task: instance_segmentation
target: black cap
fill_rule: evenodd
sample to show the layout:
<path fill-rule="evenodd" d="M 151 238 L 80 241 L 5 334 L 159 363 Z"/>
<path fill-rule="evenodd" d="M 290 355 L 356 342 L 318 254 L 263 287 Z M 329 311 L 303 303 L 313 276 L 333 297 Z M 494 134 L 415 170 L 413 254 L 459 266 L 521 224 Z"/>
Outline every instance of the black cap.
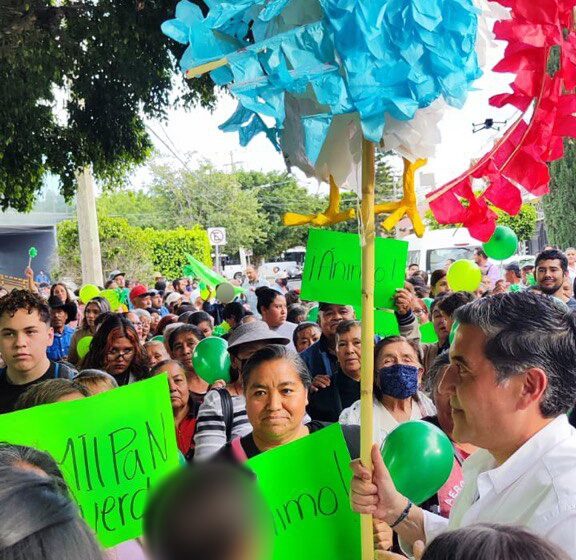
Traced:
<path fill-rule="evenodd" d="M 520 275 L 520 268 L 518 264 L 519 263 L 512 262 L 514 263 L 509 263 L 509 264 L 505 266 L 505 270 L 508 271 L 512 271 Z"/>

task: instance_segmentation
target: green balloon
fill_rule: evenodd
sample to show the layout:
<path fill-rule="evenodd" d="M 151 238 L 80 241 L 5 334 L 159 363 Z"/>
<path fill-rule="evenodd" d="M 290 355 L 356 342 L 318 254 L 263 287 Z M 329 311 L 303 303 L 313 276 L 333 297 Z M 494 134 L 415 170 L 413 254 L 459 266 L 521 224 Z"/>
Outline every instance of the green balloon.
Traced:
<path fill-rule="evenodd" d="M 82 286 L 79 292 L 80 300 L 81 298 L 82 303 L 86 304 L 92 299 L 100 295 L 100 289 L 96 286 L 91 284 L 87 284 Z"/>
<path fill-rule="evenodd" d="M 451 330 L 449 334 L 449 341 L 450 345 L 452 345 L 458 328 L 460 324 L 458 321 L 454 321 Z"/>
<path fill-rule="evenodd" d="M 419 421 L 410 421 L 400 425 L 387 436 L 382 448 L 382 456 L 397 490 L 415 504 L 420 504 L 435 494 L 447 481 L 453 468 L 454 458 L 454 452 L 452 444 L 449 439 L 439 428 L 427 422 Z"/>
<path fill-rule="evenodd" d="M 433 304 L 434 299 L 432 298 L 426 297 L 428 298 L 423 298 L 423 301 L 427 307 L 429 311 L 431 307 L 432 302 Z"/>
<path fill-rule="evenodd" d="M 497 226 L 492 236 L 489 241 L 483 244 L 484 252 L 491 258 L 498 260 L 504 260 L 510 257 L 516 253 L 518 248 L 518 240 L 517 236 L 513 230 L 506 226 Z"/>
<path fill-rule="evenodd" d="M 91 343 L 94 337 L 90 336 L 85 336 L 78 341 L 76 350 L 79 357 L 84 358 L 87 354 L 90 348 Z"/>
<path fill-rule="evenodd" d="M 196 347 L 193 356 L 193 366 L 196 373 L 199 377 L 208 383 L 211 384 L 218 380 L 230 381 L 230 367 L 231 363 L 230 356 L 227 349 L 228 345 L 227 341 L 221 338 L 215 337 L 209 337 L 202 340 Z"/>
<path fill-rule="evenodd" d="M 307 321 L 313 322 L 317 322 L 318 320 L 318 314 L 319 310 L 318 306 L 315 306 L 310 309 L 307 316 Z"/>
<path fill-rule="evenodd" d="M 461 291 L 474 292 L 480 286 L 482 279 L 482 273 L 479 267 L 474 262 L 467 260 L 458 260 L 451 265 L 447 273 L 448 283 L 452 291 Z"/>

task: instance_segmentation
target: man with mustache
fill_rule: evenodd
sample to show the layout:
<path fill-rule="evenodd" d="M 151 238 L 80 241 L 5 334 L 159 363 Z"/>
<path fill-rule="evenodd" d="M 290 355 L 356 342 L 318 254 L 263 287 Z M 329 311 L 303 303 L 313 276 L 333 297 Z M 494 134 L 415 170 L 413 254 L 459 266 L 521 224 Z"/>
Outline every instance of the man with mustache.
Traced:
<path fill-rule="evenodd" d="M 576 300 L 572 297 L 566 297 L 564 293 L 563 286 L 565 279 L 569 276 L 568 263 L 567 257 L 561 251 L 554 249 L 544 251 L 537 256 L 535 263 L 535 276 L 538 290 L 547 295 L 553 296 L 561 300 L 572 309 L 576 309 Z"/>
<path fill-rule="evenodd" d="M 354 478 L 351 487 L 353 509 L 385 521 L 398 533 L 407 550 L 418 541 L 430 542 L 441 532 L 479 523 L 502 523 L 524 527 L 560 546 L 572 558 L 576 558 L 576 489 L 574 470 L 576 463 L 576 430 L 568 423 L 567 412 L 573 408 L 576 392 L 576 316 L 557 300 L 529 291 L 481 298 L 458 309 L 455 314 L 459 324 L 450 352 L 450 362 L 437 389 L 449 399 L 454 427 L 451 435 L 455 441 L 472 444 L 480 448 L 463 463 L 464 486 L 453 506 L 448 520 L 417 507 L 397 491 L 377 447 L 372 450 L 373 472 L 357 462 L 353 463 Z"/>

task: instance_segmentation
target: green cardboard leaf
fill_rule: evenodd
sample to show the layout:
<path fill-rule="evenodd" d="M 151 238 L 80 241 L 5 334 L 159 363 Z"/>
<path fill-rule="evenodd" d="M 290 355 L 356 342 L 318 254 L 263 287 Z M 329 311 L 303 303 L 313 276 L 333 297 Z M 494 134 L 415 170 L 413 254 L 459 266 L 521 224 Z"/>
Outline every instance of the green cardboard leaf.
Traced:
<path fill-rule="evenodd" d="M 88 398 L 40 406 L 0 416 L 0 441 L 29 446 L 48 452 L 58 463 L 84 518 L 96 533 L 103 546 L 108 547 L 142 535 L 142 518 L 150 488 L 180 465 L 166 374 L 155 377 Z"/>
<path fill-rule="evenodd" d="M 359 235 L 320 229 L 310 229 L 304 269 L 302 279 L 301 296 L 303 300 L 357 306 L 361 305 L 361 248 Z M 387 238 L 376 238 L 375 277 L 375 307 L 392 309 L 394 305 L 393 299 L 396 289 L 404 287 L 408 248 L 408 242 Z"/>
<path fill-rule="evenodd" d="M 260 489 L 271 511 L 274 524 L 274 551 L 272 560 L 333 560 L 337 558 L 352 560 L 360 560 L 360 516 L 352 511 L 349 504 L 349 492 L 351 473 L 349 468 L 350 456 L 339 424 L 335 424 L 297 441 L 268 451 L 249 460 L 246 464 L 257 476 Z"/>

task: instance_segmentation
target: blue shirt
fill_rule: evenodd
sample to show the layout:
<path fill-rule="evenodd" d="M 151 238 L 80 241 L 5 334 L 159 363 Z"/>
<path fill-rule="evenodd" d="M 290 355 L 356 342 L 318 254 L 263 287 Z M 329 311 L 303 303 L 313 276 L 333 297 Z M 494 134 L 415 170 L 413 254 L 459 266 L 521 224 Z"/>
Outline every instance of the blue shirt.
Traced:
<path fill-rule="evenodd" d="M 54 333 L 54 340 L 51 346 L 47 350 L 47 356 L 52 361 L 58 361 L 68 356 L 72 337 L 75 331 L 72 327 L 66 325 L 62 333 Z"/>

